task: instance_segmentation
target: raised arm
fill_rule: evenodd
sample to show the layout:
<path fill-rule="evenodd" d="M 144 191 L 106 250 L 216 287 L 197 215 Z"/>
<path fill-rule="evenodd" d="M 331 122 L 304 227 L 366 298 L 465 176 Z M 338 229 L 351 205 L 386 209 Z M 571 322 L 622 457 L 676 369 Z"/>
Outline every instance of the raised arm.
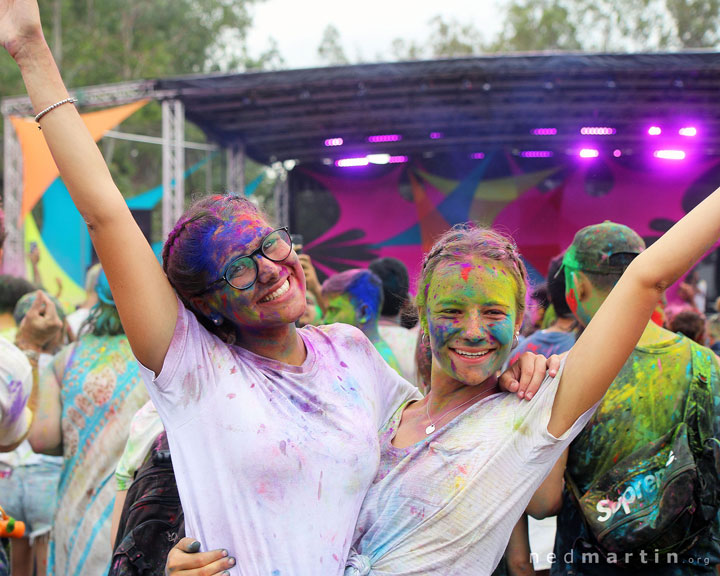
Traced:
<path fill-rule="evenodd" d="M 554 404 L 548 430 L 557 436 L 565 432 L 579 416 L 601 399 L 638 342 L 663 291 L 692 267 L 695 262 L 707 252 L 720 236 L 720 188 L 697 206 L 650 247 L 635 258 L 600 307 L 577 342 L 569 353 Z"/>
<path fill-rule="evenodd" d="M 70 103 L 55 108 L 41 119 L 43 133 L 64 181 L 76 206 L 86 222 L 96 251 L 108 278 L 126 334 L 137 358 L 156 373 L 160 370 L 173 333 L 177 312 L 177 302 L 172 288 L 112 179 L 102 156 L 75 107 Z M 43 35 L 36 0 L 0 0 L 0 42 L 17 62 L 36 113 L 68 97 L 68 93 Z"/>

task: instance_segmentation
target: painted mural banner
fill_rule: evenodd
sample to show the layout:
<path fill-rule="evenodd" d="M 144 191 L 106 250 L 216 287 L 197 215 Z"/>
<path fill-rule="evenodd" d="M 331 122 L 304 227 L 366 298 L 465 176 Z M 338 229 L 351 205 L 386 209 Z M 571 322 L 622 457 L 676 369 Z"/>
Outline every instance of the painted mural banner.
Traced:
<path fill-rule="evenodd" d="M 291 174 L 291 226 L 305 237 L 304 251 L 310 255 L 322 276 L 354 267 L 365 267 L 373 258 L 390 256 L 400 259 L 408 266 L 412 279 L 417 278 L 423 252 L 429 248 L 438 235 L 453 225 L 474 220 L 514 236 L 534 281 L 541 281 L 551 258 L 563 251 L 571 242 L 578 228 L 608 220 L 624 224 L 636 230 L 649 244 L 720 185 L 720 160 L 710 157 L 690 158 L 681 163 L 656 161 L 642 156 L 615 158 L 521 158 L 503 149 L 474 161 L 437 157 L 400 164 L 346 168 L 320 165 L 300 165 Z"/>

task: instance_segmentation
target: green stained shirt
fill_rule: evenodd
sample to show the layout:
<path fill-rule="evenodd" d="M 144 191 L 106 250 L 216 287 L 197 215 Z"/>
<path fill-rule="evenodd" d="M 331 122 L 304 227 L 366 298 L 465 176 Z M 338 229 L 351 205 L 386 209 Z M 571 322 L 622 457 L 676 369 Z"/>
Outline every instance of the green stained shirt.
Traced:
<path fill-rule="evenodd" d="M 636 347 L 588 424 L 571 446 L 568 461 L 568 469 L 581 491 L 585 491 L 590 483 L 627 455 L 657 439 L 682 421 L 691 375 L 691 355 L 690 340 L 678 335 L 656 345 Z M 712 364 L 712 383 L 716 408 L 720 403 L 718 363 L 716 357 Z M 715 431 L 720 430 L 720 410 L 716 410 Z"/>

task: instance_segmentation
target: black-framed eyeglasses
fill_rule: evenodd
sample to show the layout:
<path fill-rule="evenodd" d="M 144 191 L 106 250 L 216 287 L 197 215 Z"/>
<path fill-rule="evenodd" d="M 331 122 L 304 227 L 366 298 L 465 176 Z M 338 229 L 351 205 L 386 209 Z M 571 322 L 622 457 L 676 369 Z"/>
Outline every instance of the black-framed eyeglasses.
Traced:
<path fill-rule="evenodd" d="M 288 227 L 282 227 L 272 231 L 262 239 L 258 248 L 249 254 L 236 257 L 225 267 L 222 277 L 212 282 L 197 295 L 203 294 L 219 283 L 225 282 L 235 289 L 242 290 L 248 289 L 255 284 L 258 274 L 258 265 L 255 257 L 259 254 L 273 262 L 280 262 L 286 259 L 291 253 L 292 245 Z"/>

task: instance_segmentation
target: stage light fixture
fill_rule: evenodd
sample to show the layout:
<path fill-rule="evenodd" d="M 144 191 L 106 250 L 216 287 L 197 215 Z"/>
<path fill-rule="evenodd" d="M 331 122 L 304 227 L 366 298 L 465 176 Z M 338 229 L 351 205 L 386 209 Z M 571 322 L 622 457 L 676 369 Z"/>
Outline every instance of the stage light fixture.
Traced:
<path fill-rule="evenodd" d="M 431 132 L 430 134 L 430 138 L 433 139 L 440 139 L 444 138 L 444 134 L 441 132 Z"/>
<path fill-rule="evenodd" d="M 532 130 L 532 134 L 541 136 L 552 135 L 556 135 L 557 133 L 557 128 L 548 127 L 545 127 L 541 128 L 536 128 Z"/>
<path fill-rule="evenodd" d="M 580 129 L 580 133 L 583 135 L 601 135 L 599 136 L 608 135 L 612 135 L 616 133 L 616 129 L 612 127 L 602 126 L 585 126 Z"/>
<path fill-rule="evenodd" d="M 599 151 L 596 149 L 586 148 L 584 148 L 579 151 L 579 156 L 582 158 L 595 158 L 599 156 Z"/>
<path fill-rule="evenodd" d="M 386 134 L 382 135 L 373 135 L 368 137 L 368 142 L 373 143 L 379 143 L 400 141 L 402 138 L 402 136 L 397 134 Z"/>
<path fill-rule="evenodd" d="M 341 138 L 329 138 L 324 141 L 324 145 L 327 147 L 331 147 L 342 146 L 344 142 L 345 141 Z"/>
<path fill-rule="evenodd" d="M 553 157 L 554 155 L 553 151 L 543 150 L 528 150 L 520 152 L 520 156 L 524 158 L 546 158 Z"/>
<path fill-rule="evenodd" d="M 369 162 L 366 156 L 361 158 L 348 158 L 340 159 L 336 161 L 336 166 L 341 167 L 352 167 L 367 166 Z"/>
<path fill-rule="evenodd" d="M 390 159 L 390 154 L 371 154 L 366 156 L 367 162 L 374 164 L 383 165 L 388 163 Z"/>
<path fill-rule="evenodd" d="M 619 149 L 615 149 L 613 152 L 613 156 L 616 158 L 618 158 L 622 156 L 622 151 Z"/>
<path fill-rule="evenodd" d="M 686 153 L 681 150 L 657 150 L 652 154 L 657 158 L 667 160 L 684 160 L 686 157 Z"/>
<path fill-rule="evenodd" d="M 682 127 L 679 131 L 679 135 L 687 137 L 695 137 L 697 134 L 697 130 L 695 127 L 691 126 L 686 126 L 688 127 Z"/>
<path fill-rule="evenodd" d="M 648 134 L 652 136 L 656 136 L 661 134 L 662 133 L 662 129 L 658 126 L 651 126 L 648 130 Z"/>
<path fill-rule="evenodd" d="M 408 162 L 409 158 L 408 156 L 400 155 L 396 156 L 390 156 L 389 159 L 389 163 L 392 164 L 400 163 L 404 163 Z"/>
<path fill-rule="evenodd" d="M 473 159 L 483 159 L 485 158 L 485 154 L 482 152 L 478 152 L 470 154 L 470 158 Z"/>

